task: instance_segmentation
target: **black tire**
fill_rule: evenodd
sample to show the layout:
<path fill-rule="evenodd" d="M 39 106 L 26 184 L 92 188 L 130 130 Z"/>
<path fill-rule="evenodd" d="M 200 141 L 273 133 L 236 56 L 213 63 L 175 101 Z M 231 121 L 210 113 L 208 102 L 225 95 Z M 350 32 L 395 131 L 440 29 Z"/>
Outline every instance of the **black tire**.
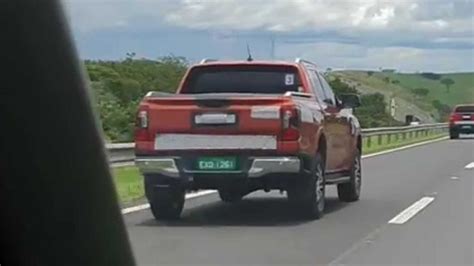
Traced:
<path fill-rule="evenodd" d="M 165 189 L 157 191 L 155 190 L 150 201 L 150 208 L 152 213 L 156 220 L 175 220 L 180 218 L 181 213 L 183 209 L 185 198 L 185 191 L 180 189 Z"/>
<path fill-rule="evenodd" d="M 459 134 L 456 132 L 450 132 L 450 139 L 458 139 L 459 138 Z"/>
<path fill-rule="evenodd" d="M 242 192 L 240 191 L 226 188 L 224 189 L 219 189 L 218 191 L 220 199 L 225 202 L 230 203 L 236 202 L 241 200 L 243 197 L 244 196 Z"/>
<path fill-rule="evenodd" d="M 287 192 L 288 194 L 288 199 L 294 204 L 296 209 L 306 218 L 311 219 L 319 219 L 324 215 L 325 201 L 325 186 L 324 167 L 324 163 L 319 152 L 312 160 L 309 173 L 299 182 L 290 187 Z"/>
<path fill-rule="evenodd" d="M 350 172 L 350 180 L 348 183 L 338 184 L 337 188 L 339 200 L 345 202 L 351 202 L 359 200 L 362 182 L 361 156 L 360 152 L 357 148 L 354 158 L 352 168 Z"/>

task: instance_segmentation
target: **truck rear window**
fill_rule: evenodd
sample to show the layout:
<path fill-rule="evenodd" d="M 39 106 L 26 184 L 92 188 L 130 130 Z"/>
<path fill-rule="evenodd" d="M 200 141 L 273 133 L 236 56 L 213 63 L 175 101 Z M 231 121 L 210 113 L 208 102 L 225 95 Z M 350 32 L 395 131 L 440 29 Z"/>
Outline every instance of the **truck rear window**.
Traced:
<path fill-rule="evenodd" d="M 276 94 L 283 94 L 288 91 L 298 91 L 298 87 L 301 85 L 296 67 L 286 66 L 247 66 L 218 66 L 196 67 L 190 73 L 181 92 L 187 94 L 212 93 L 253 93 Z"/>
<path fill-rule="evenodd" d="M 460 113 L 474 113 L 474 105 L 467 105 L 465 106 L 459 106 L 455 108 L 455 112 Z"/>

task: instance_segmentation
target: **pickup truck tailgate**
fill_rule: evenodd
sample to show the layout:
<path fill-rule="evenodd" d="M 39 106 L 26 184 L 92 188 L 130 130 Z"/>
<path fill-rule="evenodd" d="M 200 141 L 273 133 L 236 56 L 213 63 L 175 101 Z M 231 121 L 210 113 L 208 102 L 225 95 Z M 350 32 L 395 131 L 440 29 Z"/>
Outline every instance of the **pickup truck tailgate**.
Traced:
<path fill-rule="evenodd" d="M 277 135 L 282 131 L 281 112 L 283 106 L 292 104 L 291 98 L 282 96 L 259 96 L 251 95 L 247 96 L 227 94 L 223 95 L 205 95 L 180 95 L 150 98 L 145 102 L 148 110 L 149 124 L 148 129 L 150 137 L 154 137 L 154 145 L 156 150 L 182 150 L 197 149 L 201 150 L 218 149 L 277 149 Z"/>

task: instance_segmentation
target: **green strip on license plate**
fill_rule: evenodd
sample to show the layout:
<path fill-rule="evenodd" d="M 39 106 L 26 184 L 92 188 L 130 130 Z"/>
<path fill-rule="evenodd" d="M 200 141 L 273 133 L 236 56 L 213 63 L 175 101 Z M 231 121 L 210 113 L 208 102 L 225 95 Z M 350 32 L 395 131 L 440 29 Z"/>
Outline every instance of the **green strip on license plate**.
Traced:
<path fill-rule="evenodd" d="M 236 157 L 199 157 L 196 162 L 196 166 L 197 170 L 219 171 L 220 170 L 235 170 L 237 167 L 237 161 Z"/>

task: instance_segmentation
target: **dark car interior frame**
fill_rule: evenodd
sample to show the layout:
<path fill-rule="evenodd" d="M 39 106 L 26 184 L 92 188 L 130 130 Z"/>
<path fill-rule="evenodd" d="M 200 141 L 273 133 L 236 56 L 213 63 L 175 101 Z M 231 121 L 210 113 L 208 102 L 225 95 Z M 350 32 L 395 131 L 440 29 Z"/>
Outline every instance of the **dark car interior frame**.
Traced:
<path fill-rule="evenodd" d="M 35 0 L 0 1 L 1 56 L 0 119 L 0 265 L 134 265 L 134 260 L 110 172 L 98 120 L 93 110 L 84 70 L 79 60 L 61 4 L 58 0 L 39 1 Z"/>

